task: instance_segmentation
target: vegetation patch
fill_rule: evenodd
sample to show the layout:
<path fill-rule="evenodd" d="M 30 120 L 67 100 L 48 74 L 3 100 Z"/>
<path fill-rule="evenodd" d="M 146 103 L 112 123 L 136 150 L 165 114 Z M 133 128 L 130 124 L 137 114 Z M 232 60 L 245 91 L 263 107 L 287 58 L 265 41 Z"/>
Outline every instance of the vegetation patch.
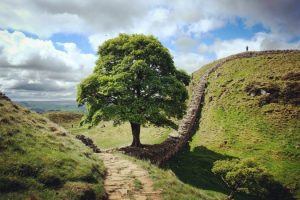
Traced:
<path fill-rule="evenodd" d="M 212 172 L 220 176 L 225 183 L 231 191 L 228 198 L 233 200 L 236 193 L 245 193 L 259 199 L 291 199 L 292 197 L 280 184 L 274 181 L 273 177 L 262 168 L 252 159 L 247 159 L 241 160 L 236 159 L 232 160 L 226 160 L 216 161 L 212 169 Z"/>
<path fill-rule="evenodd" d="M 86 147 L 72 135 L 67 133 L 65 129 L 36 113 L 30 112 L 20 106 L 16 106 L 10 101 L 5 98 L 0 98 L 0 102 L 3 106 L 0 107 L 1 119 L 7 119 L 10 123 L 1 123 L 0 129 L 0 199 L 97 199 L 103 199 L 105 195 L 103 184 L 104 174 L 104 167 L 102 161 L 92 153 L 90 149 Z M 11 111 L 15 112 L 12 119 L 11 115 Z M 64 137 L 60 137 L 62 133 L 64 133 Z M 72 187 L 69 184 L 75 182 Z M 85 154 L 89 154 L 88 158 Z"/>
<path fill-rule="evenodd" d="M 279 183 L 288 189 L 296 198 L 300 198 L 300 170 L 299 153 L 300 135 L 299 112 L 300 114 L 299 99 L 299 93 L 300 53 L 283 54 L 262 55 L 249 58 L 240 58 L 227 62 L 212 74 L 210 75 L 202 110 L 199 128 L 190 143 L 190 154 L 202 145 L 215 153 L 243 159 L 248 158 L 253 158 Z M 188 160 L 183 152 L 177 156 L 179 163 L 183 163 Z M 199 78 L 198 74 L 202 74 L 203 70 L 201 69 L 194 73 L 195 82 Z M 195 170 L 202 171 L 201 167 L 195 166 Z M 195 161 L 201 158 L 199 153 L 199 158 L 195 157 Z M 210 64 L 205 67 L 212 66 Z"/>
<path fill-rule="evenodd" d="M 154 185 L 153 184 L 154 189 L 162 191 L 160 192 L 164 200 L 170 200 L 179 199 L 183 200 L 198 199 L 205 199 L 209 200 L 224 199 L 226 195 L 217 191 L 205 189 L 206 188 L 198 188 L 188 183 L 185 183 L 179 179 L 174 172 L 169 169 L 165 168 L 158 168 L 157 166 L 153 165 L 148 161 L 138 160 L 132 157 L 124 155 L 119 155 L 124 158 L 129 159 L 134 162 L 135 162 L 141 166 L 149 172 L 150 178 L 152 178 Z"/>

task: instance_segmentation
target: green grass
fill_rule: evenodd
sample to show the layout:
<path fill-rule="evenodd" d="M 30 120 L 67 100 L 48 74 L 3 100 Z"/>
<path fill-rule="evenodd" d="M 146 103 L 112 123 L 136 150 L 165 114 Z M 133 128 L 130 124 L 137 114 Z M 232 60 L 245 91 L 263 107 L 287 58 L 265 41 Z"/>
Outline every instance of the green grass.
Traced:
<path fill-rule="evenodd" d="M 134 186 L 135 190 L 137 190 L 138 191 L 143 189 L 143 187 L 142 183 L 139 179 L 135 178 L 134 179 Z"/>
<path fill-rule="evenodd" d="M 142 167 L 147 170 L 154 183 L 153 188 L 157 190 L 161 191 L 161 194 L 164 200 L 172 200 L 176 199 L 185 200 L 218 200 L 225 199 L 227 196 L 222 193 L 217 191 L 213 191 L 207 188 L 199 188 L 191 186 L 191 184 L 182 182 L 174 173 L 173 171 L 167 168 L 159 168 L 147 161 L 140 160 L 121 154 L 122 158 L 128 159 L 134 162 Z"/>
<path fill-rule="evenodd" d="M 78 127 L 78 125 L 83 115 L 83 113 L 66 111 L 50 111 L 52 112 L 47 112 L 43 113 L 43 116 L 47 117 L 49 119 L 53 122 L 60 125 L 61 126 L 69 129 L 73 127 Z"/>
<path fill-rule="evenodd" d="M 249 158 L 253 158 L 267 169 L 274 177 L 278 181 L 288 188 L 298 198 L 300 198 L 300 151 L 299 147 L 300 141 L 300 123 L 299 118 L 300 108 L 295 103 L 299 97 L 299 88 L 300 80 L 296 78 L 286 78 L 291 76 L 288 74 L 293 74 L 299 77 L 300 71 L 300 53 L 296 54 L 279 54 L 240 59 L 231 61 L 225 64 L 214 73 L 210 75 L 209 81 L 206 92 L 204 104 L 202 111 L 199 129 L 193 137 L 189 149 L 177 155 L 168 165 L 184 183 L 188 183 L 199 188 L 207 187 L 211 190 L 219 191 L 224 193 L 222 184 L 212 176 L 210 169 L 212 162 L 216 159 L 223 159 L 227 157 Z M 268 98 L 264 95 L 251 96 L 247 91 L 248 87 L 269 90 L 278 88 L 279 92 L 279 96 L 273 95 L 269 103 L 263 105 L 260 103 Z M 194 73 L 194 78 L 198 80 L 205 70 L 201 69 Z M 298 93 L 294 90 L 298 87 Z M 210 63 L 206 68 L 212 66 Z"/>
<path fill-rule="evenodd" d="M 125 123 L 118 126 L 114 126 L 112 121 L 106 122 L 100 122 L 97 126 L 90 128 L 86 125 L 79 127 L 80 119 L 74 118 L 75 119 L 67 122 L 57 120 L 58 123 L 68 129 L 73 135 L 82 134 L 89 137 L 93 140 L 96 145 L 102 149 L 106 149 L 120 147 L 130 145 L 132 140 L 131 128 L 129 123 Z M 144 144 L 155 144 L 160 143 L 165 140 L 173 129 L 150 126 L 146 127 L 141 127 L 141 142 Z M 55 116 L 58 119 L 62 118 L 59 115 L 60 112 L 56 112 Z M 66 113 L 60 113 L 65 116 Z M 69 115 L 73 115 L 70 112 Z"/>
<path fill-rule="evenodd" d="M 186 184 L 182 182 L 180 177 L 176 177 L 173 171 L 176 171 L 167 167 L 164 169 L 159 168 L 146 161 L 142 161 L 123 155 L 124 158 L 132 160 L 147 170 L 154 182 L 155 189 L 162 191 L 163 198 L 168 200 L 177 199 L 224 199 L 226 196 L 226 188 L 217 181 L 221 181 L 216 177 L 212 175 L 214 179 L 211 184 L 217 184 L 224 193 L 218 191 L 208 187 L 192 187 L 189 182 Z M 95 143 L 101 148 L 109 148 L 122 146 L 130 144 L 131 140 L 131 132 L 129 124 L 124 124 L 120 126 L 113 126 L 112 122 L 101 122 L 98 126 L 88 129 L 87 126 L 82 127 L 74 126 L 80 122 L 75 120 L 70 123 L 74 124 L 72 129 L 68 123 L 62 125 L 66 127 L 74 134 L 83 134 L 93 139 Z M 141 128 L 141 140 L 143 143 L 152 144 L 162 142 L 172 130 L 163 128 L 151 127 Z M 134 183 L 136 190 L 140 190 L 141 186 L 137 178 Z M 65 113 L 61 114 L 65 116 Z"/>
<path fill-rule="evenodd" d="M 64 129 L 38 114 L 30 111 L 14 104 L 4 99 L 0 99 L 0 195 L 0 199 L 80 199 L 89 197 L 102 198 L 104 194 L 103 180 L 104 176 L 104 166 L 101 160 L 93 154 L 91 150 L 84 146 L 80 141 L 76 139 Z"/>
<path fill-rule="evenodd" d="M 210 171 L 215 160 L 235 158 L 252 158 L 267 169 L 274 177 L 278 181 L 289 189 L 294 194 L 296 198 L 300 198 L 300 156 L 300 126 L 299 119 L 300 108 L 295 103 L 299 94 L 299 78 L 294 78 L 300 75 L 300 54 L 278 54 L 233 60 L 227 63 L 210 76 L 207 88 L 199 127 L 188 147 L 177 155 L 165 165 L 165 169 L 158 168 L 144 161 L 134 160 L 149 171 L 157 189 L 162 190 L 163 199 L 224 199 L 229 192 L 223 182 Z M 110 148 L 124 146 L 131 143 L 131 132 L 129 124 L 114 127 L 111 122 L 104 122 L 89 130 L 87 126 L 77 127 L 78 121 L 73 120 L 73 129 L 67 122 L 66 127 L 74 134 L 83 134 L 92 138 L 100 148 Z M 162 142 L 172 130 L 153 127 L 141 129 L 141 137 L 142 143 L 153 144 Z M 193 84 L 189 88 L 190 95 L 193 87 L 207 69 L 213 66 L 217 61 L 204 66 L 193 74 Z M 264 95 L 249 96 L 249 88 L 253 90 L 270 90 L 272 94 L 277 91 L 278 95 L 271 96 L 271 100 Z M 240 194 L 236 199 L 251 199 L 251 197 Z M 270 101 L 262 104 L 266 100 Z"/>

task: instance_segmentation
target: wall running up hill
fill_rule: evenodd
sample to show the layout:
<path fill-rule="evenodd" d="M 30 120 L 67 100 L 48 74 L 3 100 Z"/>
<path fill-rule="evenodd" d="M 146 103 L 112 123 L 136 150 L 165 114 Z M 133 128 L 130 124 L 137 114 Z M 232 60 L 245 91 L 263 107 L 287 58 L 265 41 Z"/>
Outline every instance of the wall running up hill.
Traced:
<path fill-rule="evenodd" d="M 199 121 L 199 117 L 201 112 L 201 102 L 203 101 L 205 93 L 205 89 L 207 84 L 209 75 L 215 71 L 225 63 L 234 59 L 247 58 L 254 57 L 262 55 L 274 54 L 285 53 L 299 53 L 300 50 L 271 50 L 269 51 L 263 51 L 255 52 L 253 51 L 249 52 L 245 52 L 238 54 L 234 55 L 221 59 L 201 77 L 199 81 L 196 85 L 193 90 L 192 97 L 186 113 L 179 126 L 176 136 L 171 136 L 162 143 L 158 145 L 149 146 L 142 149 L 136 150 L 132 147 L 121 148 L 121 152 L 122 151 L 126 153 L 137 157 L 143 159 L 149 159 L 153 164 L 160 165 L 171 158 L 173 156 L 185 146 L 191 138 L 194 133 L 196 128 Z"/>

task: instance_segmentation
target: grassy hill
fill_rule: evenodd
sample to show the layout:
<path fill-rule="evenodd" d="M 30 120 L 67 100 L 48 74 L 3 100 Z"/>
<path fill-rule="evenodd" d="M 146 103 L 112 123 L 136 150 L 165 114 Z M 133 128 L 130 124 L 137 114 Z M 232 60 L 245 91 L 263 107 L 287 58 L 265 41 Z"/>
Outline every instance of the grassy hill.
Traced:
<path fill-rule="evenodd" d="M 152 177 L 156 187 L 163 190 L 162 194 L 165 199 L 224 199 L 229 192 L 227 187 L 220 178 L 214 175 L 211 171 L 214 161 L 219 160 L 237 158 L 252 158 L 274 176 L 274 179 L 289 189 L 296 198 L 300 198 L 299 190 L 300 170 L 300 122 L 299 94 L 300 74 L 300 53 L 295 54 L 279 54 L 265 55 L 249 58 L 241 58 L 227 62 L 214 73 L 210 75 L 198 128 L 188 147 L 181 152 L 165 165 L 165 169 L 157 168 L 144 161 L 135 161 L 147 169 Z M 78 127 L 79 117 L 67 121 L 68 115 L 74 115 L 70 113 L 63 113 L 61 117 L 59 113 L 45 113 L 49 118 L 67 128 L 73 134 L 83 134 L 91 137 L 100 148 L 107 148 L 118 147 L 130 144 L 131 138 L 130 128 L 127 123 L 116 127 L 110 122 L 102 122 L 98 126 L 91 128 L 87 126 Z M 153 127 L 142 128 L 141 135 L 142 143 L 154 144 L 163 141 L 172 130 Z M 196 82 L 206 71 L 220 61 L 216 61 L 201 68 L 193 74 L 193 83 L 189 86 L 190 93 Z M 255 199 L 255 197 L 239 194 L 235 199 Z"/>
<path fill-rule="evenodd" d="M 113 126 L 113 122 L 101 122 L 98 126 L 90 128 L 87 126 L 79 127 L 80 119 L 76 117 L 79 113 L 67 112 L 46 112 L 44 115 L 66 128 L 74 135 L 81 134 L 92 138 L 95 144 L 102 149 L 108 149 L 128 145 L 130 144 L 132 138 L 131 134 L 130 125 L 126 123 L 119 126 Z M 171 169 L 163 169 L 153 165 L 146 161 L 139 160 L 123 155 L 121 155 L 125 158 L 135 162 L 140 165 L 148 171 L 154 183 L 154 188 L 162 192 L 163 199 L 169 200 L 180 199 L 184 200 L 197 199 L 205 199 L 210 200 L 223 199 L 227 196 L 218 191 L 208 190 L 205 188 L 200 188 L 194 187 L 189 184 L 184 183 L 178 179 Z M 165 128 L 159 128 L 151 126 L 147 127 L 142 127 L 141 132 L 141 141 L 145 144 L 153 144 L 163 142 L 172 130 Z M 223 190 L 227 191 L 226 188 Z"/>
<path fill-rule="evenodd" d="M 0 95 L 0 199 L 96 199 L 100 199 L 105 196 L 103 187 L 104 167 L 102 161 L 98 159 L 92 151 L 83 145 L 80 141 L 76 139 L 63 128 L 52 122 L 46 118 L 38 114 L 13 103 L 4 96 Z"/>
<path fill-rule="evenodd" d="M 242 58 L 230 61 L 223 65 L 217 71 L 210 75 L 198 129 L 187 147 L 165 165 L 165 169 L 161 169 L 142 161 L 136 161 L 149 171 L 155 183 L 156 187 L 162 189 L 164 199 L 173 199 L 178 196 L 182 199 L 223 199 L 230 192 L 221 179 L 213 174 L 211 170 L 214 161 L 223 159 L 242 158 L 253 158 L 273 175 L 275 179 L 288 188 L 299 199 L 299 172 L 300 165 L 299 160 L 300 130 L 299 87 L 300 65 L 300 53 L 297 54 L 282 54 L 264 55 L 251 58 Z M 116 127 L 110 122 L 102 122 L 98 126 L 89 129 L 88 126 L 78 127 L 80 119 L 73 116 L 67 117 L 73 113 L 50 112 L 45 114 L 51 119 L 65 127 L 73 134 L 83 134 L 91 137 L 100 148 L 107 148 L 118 147 L 130 144 L 131 138 L 130 128 L 127 123 Z M 155 127 L 148 127 L 141 130 L 142 142 L 150 144 L 158 143 L 164 140 L 171 131 L 170 129 L 159 129 Z M 195 84 L 206 71 L 220 61 L 216 61 L 201 68 L 193 74 L 193 81 L 189 87 L 190 93 Z M 244 195 L 237 195 L 236 199 L 253 199 L 253 197 Z M 72 117 L 74 121 L 67 121 Z"/>
<path fill-rule="evenodd" d="M 210 75 L 198 129 L 187 149 L 179 154 L 167 164 L 181 180 L 196 187 L 224 192 L 224 185 L 214 177 L 210 170 L 214 161 L 221 159 L 235 158 L 254 158 L 258 163 L 266 168 L 274 177 L 278 181 L 288 188 L 296 197 L 300 198 L 300 104 L 300 53 L 294 54 L 281 54 L 263 55 L 255 57 L 235 59 L 226 63 L 215 72 Z M 217 61 L 201 68 L 193 74 L 193 83 L 197 81 L 205 71 L 214 65 Z M 192 90 L 192 83 L 189 90 Z"/>

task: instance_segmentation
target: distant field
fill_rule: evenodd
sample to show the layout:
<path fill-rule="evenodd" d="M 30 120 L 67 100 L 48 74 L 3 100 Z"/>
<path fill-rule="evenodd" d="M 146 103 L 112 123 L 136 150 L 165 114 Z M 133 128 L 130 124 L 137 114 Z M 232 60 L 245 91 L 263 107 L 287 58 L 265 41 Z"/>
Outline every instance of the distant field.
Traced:
<path fill-rule="evenodd" d="M 76 102 L 74 101 L 69 100 L 67 101 L 17 101 L 16 103 L 23 106 L 28 108 L 37 112 L 56 111 L 67 111 L 80 112 L 84 112 L 86 108 L 82 107 L 78 107 Z"/>

